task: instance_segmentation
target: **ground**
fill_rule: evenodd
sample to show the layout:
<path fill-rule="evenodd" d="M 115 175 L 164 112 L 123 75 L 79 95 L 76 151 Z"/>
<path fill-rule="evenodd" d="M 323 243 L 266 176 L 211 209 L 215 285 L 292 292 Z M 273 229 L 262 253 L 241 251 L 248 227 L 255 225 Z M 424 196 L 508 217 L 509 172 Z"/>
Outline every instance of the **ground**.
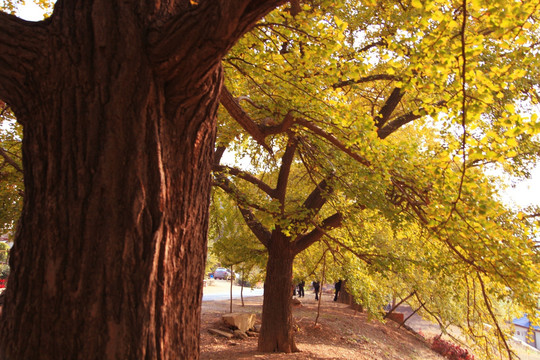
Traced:
<path fill-rule="evenodd" d="M 315 326 L 315 319 L 317 315 L 317 304 L 312 293 L 306 293 L 306 297 L 301 299 L 303 305 L 293 308 L 296 325 L 295 339 L 301 352 L 290 354 L 265 354 L 256 352 L 258 338 L 249 338 L 245 340 L 228 339 L 210 334 L 208 328 L 223 328 L 220 316 L 230 310 L 230 301 L 203 301 L 201 335 L 201 360 L 255 359 L 344 359 L 371 360 L 375 359 L 392 360 L 432 360 L 444 358 L 430 350 L 428 344 L 418 336 L 389 320 L 384 324 L 378 321 L 368 319 L 365 313 L 355 312 L 346 305 L 333 302 L 331 294 L 324 294 L 318 322 Z M 240 300 L 233 300 L 233 312 L 247 312 L 257 314 L 258 323 L 260 323 L 262 304 L 262 297 L 245 298 L 245 304 L 243 308 Z"/>
<path fill-rule="evenodd" d="M 301 299 L 302 305 L 293 309 L 296 326 L 295 339 L 301 352 L 290 354 L 266 354 L 257 352 L 257 338 L 249 338 L 245 340 L 230 340 L 208 333 L 209 328 L 224 328 L 221 319 L 221 315 L 230 311 L 230 301 L 203 301 L 202 310 L 201 341 L 201 360 L 295 359 L 403 360 L 440 360 L 444 358 L 430 350 L 429 346 L 423 338 L 391 321 L 384 323 L 368 319 L 365 313 L 355 312 L 346 305 L 333 302 L 331 293 L 324 294 L 317 326 L 315 322 L 318 305 L 315 301 L 313 293 L 306 291 L 306 297 Z M 262 305 L 262 297 L 250 297 L 244 299 L 244 307 L 240 300 L 233 300 L 233 312 L 245 312 L 257 314 L 258 324 L 260 324 Z M 414 314 L 407 322 L 412 328 L 422 332 L 426 338 L 432 338 L 440 333 L 438 326 L 425 320 Z M 520 360 L 540 360 L 540 352 L 514 342 L 513 344 Z M 222 293 L 230 287 L 229 282 L 215 281 L 205 287 L 204 294 Z M 406 317 L 412 312 L 409 307 L 403 309 Z"/>

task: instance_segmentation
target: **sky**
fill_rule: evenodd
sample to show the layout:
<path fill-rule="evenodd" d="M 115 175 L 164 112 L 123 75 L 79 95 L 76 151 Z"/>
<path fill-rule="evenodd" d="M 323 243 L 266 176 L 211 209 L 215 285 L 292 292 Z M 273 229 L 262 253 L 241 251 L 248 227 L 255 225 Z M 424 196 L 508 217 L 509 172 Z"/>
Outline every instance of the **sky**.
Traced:
<path fill-rule="evenodd" d="M 540 187 L 539 183 L 540 177 L 540 167 L 536 167 L 532 172 L 532 178 L 528 180 L 522 181 L 515 186 L 507 189 L 502 195 L 505 202 L 512 206 L 515 206 L 519 208 L 534 205 L 540 206 Z M 27 2 L 27 4 L 20 9 L 19 16 L 27 20 L 34 21 L 38 21 L 43 19 L 43 10 L 31 2 Z"/>

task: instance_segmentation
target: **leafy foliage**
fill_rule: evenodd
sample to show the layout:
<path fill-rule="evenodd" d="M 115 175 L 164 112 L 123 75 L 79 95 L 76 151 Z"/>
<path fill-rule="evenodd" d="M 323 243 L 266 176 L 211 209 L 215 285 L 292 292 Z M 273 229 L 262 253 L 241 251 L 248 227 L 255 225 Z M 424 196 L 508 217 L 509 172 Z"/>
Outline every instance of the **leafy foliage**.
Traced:
<path fill-rule="evenodd" d="M 6 105 L 0 102 L 0 204 L 0 235 L 13 230 L 21 210 L 24 191 L 22 168 L 22 159 L 21 148 L 22 128 L 15 123 L 12 113 Z"/>
<path fill-rule="evenodd" d="M 215 188 L 212 199 L 211 212 L 211 220 L 209 234 L 210 256 L 215 256 L 218 263 L 226 267 L 235 266 L 235 272 L 242 274 L 242 279 L 254 284 L 262 280 L 264 265 L 266 258 L 266 252 L 263 246 L 256 239 L 245 224 L 238 210 L 232 202 L 223 193 L 219 188 Z"/>
<path fill-rule="evenodd" d="M 495 177 L 486 175 L 494 167 L 518 176 L 527 176 L 538 157 L 540 124 L 533 112 L 537 102 L 538 80 L 536 4 L 512 5 L 498 1 L 448 2 L 432 1 L 392 2 L 322 1 L 306 4 L 296 16 L 279 10 L 266 17 L 224 60 L 228 88 L 244 113 L 242 118 L 227 105 L 221 115 L 220 144 L 249 159 L 251 164 L 243 170 L 253 174 L 276 174 L 290 137 L 298 139 L 300 178 L 311 179 L 312 184 L 331 177 L 333 190 L 321 218 L 335 210 L 344 215 L 344 229 L 332 232 L 325 244 L 308 250 L 296 260 L 302 264 L 301 276 L 313 275 L 316 263 L 324 249 L 332 249 L 334 267 L 343 273 L 330 275 L 333 279 L 346 275 L 352 292 L 375 316 L 391 296 L 401 298 L 413 293 L 412 304 L 421 308 L 425 316 L 438 320 L 443 328 L 458 324 L 488 357 L 501 350 L 511 357 L 501 320 L 520 310 L 535 311 L 534 294 L 539 292 L 539 254 L 534 242 L 536 230 L 522 213 L 509 211 L 498 199 Z M 307 217 L 299 207 L 281 205 L 288 211 L 276 217 L 280 204 L 265 201 L 264 195 L 243 197 L 267 227 L 284 229 L 290 236 L 306 230 L 297 224 Z M 305 191 L 306 182 L 290 186 L 293 193 Z M 485 323 L 494 325 L 486 331 Z"/>

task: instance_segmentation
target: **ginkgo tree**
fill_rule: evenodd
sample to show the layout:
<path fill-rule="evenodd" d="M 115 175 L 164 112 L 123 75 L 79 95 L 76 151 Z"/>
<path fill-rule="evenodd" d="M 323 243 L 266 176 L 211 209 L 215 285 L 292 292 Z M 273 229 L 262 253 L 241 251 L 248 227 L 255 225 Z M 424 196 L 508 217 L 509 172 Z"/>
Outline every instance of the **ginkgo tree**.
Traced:
<path fill-rule="evenodd" d="M 49 18 L 35 24 L 0 11 L 0 98 L 8 103 L 23 126 L 24 206 L 10 261 L 13 266 L 0 325 L 0 357 L 17 358 L 126 358 L 197 358 L 199 318 L 218 101 L 228 95 L 221 89 L 226 66 L 229 92 L 238 98 L 250 95 L 253 123 L 239 113 L 232 117 L 259 143 L 259 151 L 274 149 L 269 137 L 287 129 L 309 130 L 374 170 L 382 186 L 394 179 L 396 190 L 408 189 L 405 197 L 418 217 L 439 230 L 458 214 L 464 187 L 450 187 L 442 218 L 422 216 L 421 201 L 430 184 L 422 182 L 413 197 L 411 184 L 387 170 L 399 163 L 399 147 L 380 147 L 381 138 L 392 144 L 391 132 L 413 121 L 413 126 L 438 135 L 444 146 L 423 176 L 428 178 L 452 159 L 458 170 L 443 173 L 453 185 L 467 178 L 470 165 L 492 162 L 510 164 L 513 170 L 524 166 L 507 160 L 529 157 L 534 146 L 537 122 L 520 115 L 520 108 L 534 102 L 536 71 L 536 4 L 493 1 L 458 2 L 428 1 L 399 2 L 309 1 L 251 0 L 88 1 L 59 0 Z M 242 83 L 230 74 L 232 67 L 254 81 Z M 517 145 L 503 141 L 515 136 Z M 230 49 L 241 39 L 237 52 Z"/>
<path fill-rule="evenodd" d="M 523 174 L 537 160 L 539 122 L 530 112 L 536 102 L 537 61 L 535 55 L 537 5 L 532 3 L 510 9 L 501 2 L 444 3 L 440 2 L 381 2 L 361 6 L 353 0 L 337 5 L 324 2 L 304 6 L 300 13 L 272 13 L 236 46 L 225 60 L 228 81 L 220 100 L 228 113 L 243 129 L 243 134 L 228 122 L 222 129 L 223 141 L 237 151 L 246 149 L 252 137 L 256 144 L 252 154 L 259 155 L 262 147 L 271 153 L 279 153 L 279 174 L 291 163 L 297 144 L 303 145 L 302 163 L 316 156 L 330 160 L 305 167 L 319 176 L 312 176 L 311 182 L 327 192 L 322 207 L 330 193 L 345 196 L 341 204 L 351 202 L 367 207 L 375 193 L 379 207 L 403 209 L 390 216 L 404 216 L 427 234 L 423 239 L 436 241 L 460 267 L 456 272 L 474 274 L 475 295 L 484 305 L 479 313 L 492 323 L 505 353 L 512 354 L 493 308 L 493 299 L 511 287 L 516 301 L 530 309 L 535 290 L 525 285 L 538 277 L 538 263 L 530 233 L 514 230 L 511 221 L 503 221 L 505 212 L 497 202 L 489 202 L 495 193 L 482 170 L 494 164 L 516 174 Z M 307 226 L 289 234 L 286 228 L 298 218 L 306 220 L 307 199 L 304 207 L 288 213 L 284 194 L 284 180 L 275 179 L 275 187 L 254 177 L 253 172 L 215 166 L 222 187 L 234 178 L 252 183 L 267 195 L 265 210 L 273 216 L 265 233 L 264 223 L 245 208 L 261 211 L 261 205 L 246 199 L 230 188 L 240 202 L 247 223 L 259 238 L 268 247 L 270 268 L 273 233 L 287 239 L 276 256 L 287 260 L 287 269 L 297 241 L 310 231 Z M 369 172 L 368 181 L 359 184 L 360 179 L 348 180 L 356 186 L 320 185 L 334 176 L 328 169 L 341 171 L 347 167 L 329 148 L 346 155 L 355 165 L 354 174 L 360 168 Z M 294 351 L 294 343 L 284 329 L 280 334 L 274 323 L 261 333 L 258 349 Z M 348 215 L 348 210 L 314 220 L 308 218 L 314 232 L 326 233 L 325 224 L 330 228 L 342 224 L 336 217 Z M 283 310 L 282 327 L 291 322 L 287 310 Z M 290 272 L 283 271 L 279 281 L 290 283 Z M 412 129 L 402 137 L 396 136 L 403 127 Z M 530 260 L 524 266 L 519 260 L 522 256 Z M 274 295 L 280 292 L 269 285 L 268 289 Z M 258 160 L 251 165 L 270 166 Z"/>

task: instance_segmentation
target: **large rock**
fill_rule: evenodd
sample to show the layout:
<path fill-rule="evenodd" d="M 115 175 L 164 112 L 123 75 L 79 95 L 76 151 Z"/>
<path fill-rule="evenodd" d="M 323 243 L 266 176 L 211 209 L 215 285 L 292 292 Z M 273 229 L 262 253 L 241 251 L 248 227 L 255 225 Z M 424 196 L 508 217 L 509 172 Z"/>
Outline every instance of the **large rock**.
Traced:
<path fill-rule="evenodd" d="M 222 316 L 223 321 L 228 325 L 233 326 L 242 331 L 245 332 L 254 327 L 256 316 L 255 314 L 241 313 L 229 313 Z"/>

